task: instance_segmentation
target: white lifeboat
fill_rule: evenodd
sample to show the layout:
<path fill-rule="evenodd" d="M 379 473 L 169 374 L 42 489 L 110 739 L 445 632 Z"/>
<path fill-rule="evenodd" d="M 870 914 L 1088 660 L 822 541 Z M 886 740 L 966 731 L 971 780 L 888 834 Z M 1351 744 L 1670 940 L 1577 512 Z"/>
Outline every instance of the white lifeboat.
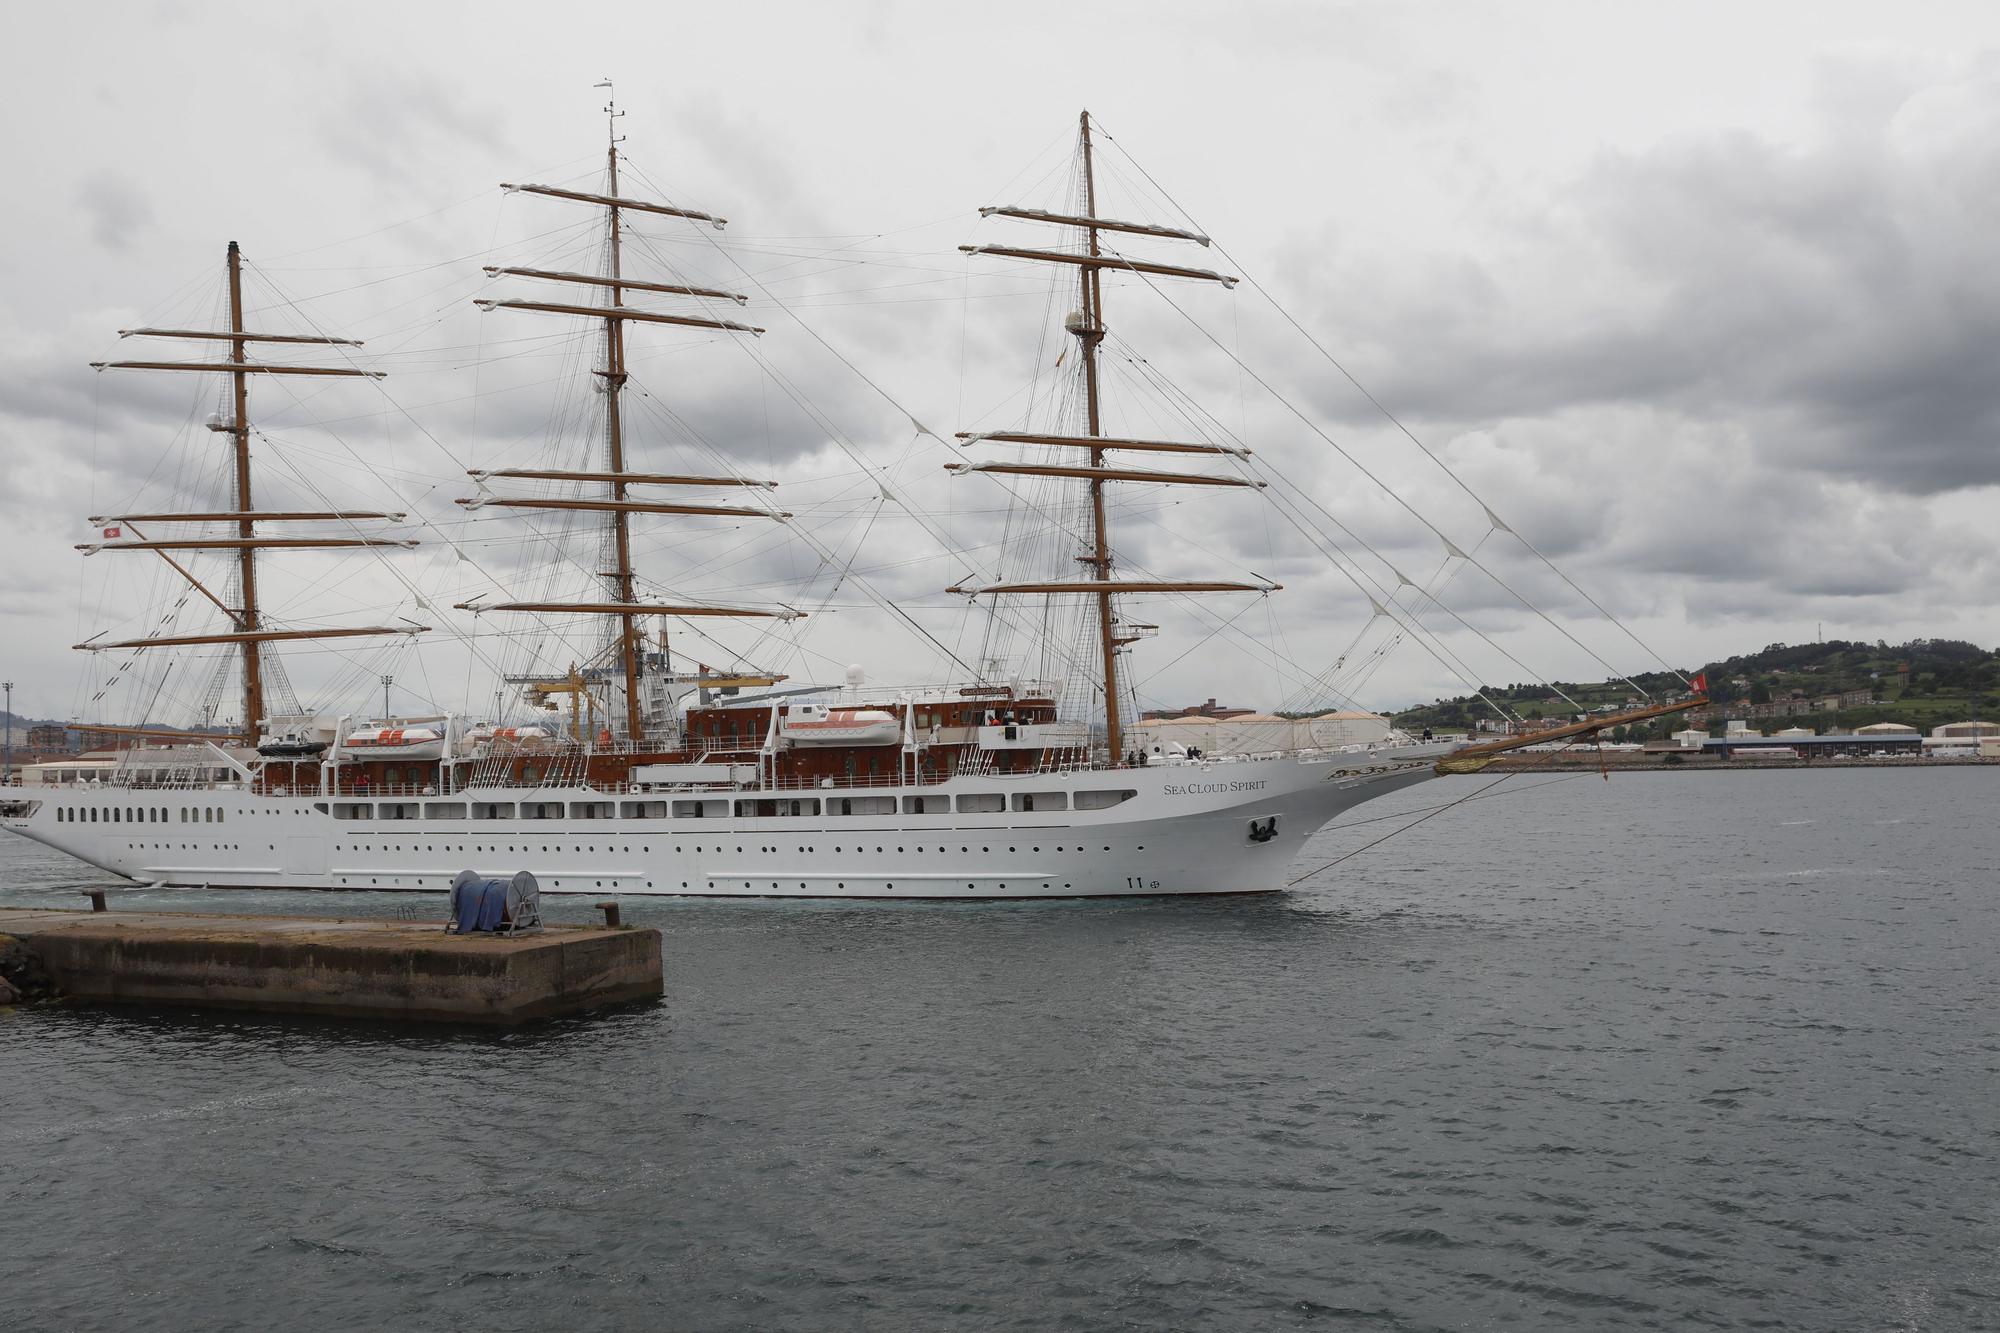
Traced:
<path fill-rule="evenodd" d="M 794 705 L 780 720 L 779 735 L 797 745 L 884 745 L 897 743 L 901 739 L 902 725 L 893 713 L 879 709 L 830 708 L 815 704 Z"/>
<path fill-rule="evenodd" d="M 443 757 L 444 737 L 441 731 L 426 727 L 373 726 L 350 733 L 343 743 L 343 750 L 356 758 L 436 760 Z"/>

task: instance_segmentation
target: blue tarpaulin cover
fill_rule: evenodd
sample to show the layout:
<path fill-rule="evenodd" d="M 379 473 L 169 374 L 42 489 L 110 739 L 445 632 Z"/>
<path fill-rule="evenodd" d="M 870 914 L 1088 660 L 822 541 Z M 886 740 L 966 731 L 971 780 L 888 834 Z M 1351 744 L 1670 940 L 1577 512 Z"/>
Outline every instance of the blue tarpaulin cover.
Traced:
<path fill-rule="evenodd" d="M 451 904 L 451 917 L 457 933 L 492 932 L 503 924 L 510 880 L 478 877 L 469 872 L 462 872 L 453 881 Z"/>

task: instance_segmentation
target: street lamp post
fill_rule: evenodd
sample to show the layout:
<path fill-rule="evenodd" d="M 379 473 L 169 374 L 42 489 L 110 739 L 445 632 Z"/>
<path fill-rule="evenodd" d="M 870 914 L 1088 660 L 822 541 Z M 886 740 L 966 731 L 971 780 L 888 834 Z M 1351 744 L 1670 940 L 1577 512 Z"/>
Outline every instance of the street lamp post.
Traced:
<path fill-rule="evenodd" d="M 5 727 L 4 760 L 0 762 L 0 785 L 12 786 L 12 764 L 11 751 L 13 715 L 11 704 L 11 694 L 15 684 L 10 680 L 0 683 L 4 687 L 5 697 Z"/>
<path fill-rule="evenodd" d="M 394 677 L 388 674 L 380 675 L 383 692 L 384 703 L 383 716 L 384 722 L 392 720 L 392 715 L 390 707 L 390 692 Z"/>

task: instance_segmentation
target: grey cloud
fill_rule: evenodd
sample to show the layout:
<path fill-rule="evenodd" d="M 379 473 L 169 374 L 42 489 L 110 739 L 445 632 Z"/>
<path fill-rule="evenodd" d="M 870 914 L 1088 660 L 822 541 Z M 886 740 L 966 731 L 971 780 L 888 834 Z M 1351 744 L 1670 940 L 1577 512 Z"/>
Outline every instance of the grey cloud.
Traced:
<path fill-rule="evenodd" d="M 2000 276 L 1983 257 L 2000 189 L 2000 138 L 1967 130 L 2000 119 L 2000 81 L 1989 62 L 1960 77 L 1951 127 L 1914 143 L 1903 122 L 1922 94 L 1875 100 L 1873 118 L 1799 148 L 1736 133 L 1673 142 L 1648 151 L 1604 155 L 1544 211 L 1513 219 L 1500 251 L 1380 267 L 1350 257 L 1322 289 L 1339 307 L 1322 322 L 1358 325 L 1359 354 L 1385 400 L 1434 423 L 1535 418 L 1589 404 L 1649 404 L 1697 420 L 1737 419 L 1751 424 L 1767 457 L 1803 471 L 1851 477 L 1918 494 L 2000 481 L 2000 392 L 1987 365 L 2000 323 Z M 1354 420 L 1369 410 L 1355 395 L 1331 388 L 1316 396 L 1325 411 Z"/>
<path fill-rule="evenodd" d="M 96 171 L 84 178 L 76 188 L 76 200 L 88 224 L 92 238 L 100 247 L 120 251 L 130 250 L 141 240 L 153 221 L 152 207 L 144 192 L 131 182 L 107 171 Z"/>

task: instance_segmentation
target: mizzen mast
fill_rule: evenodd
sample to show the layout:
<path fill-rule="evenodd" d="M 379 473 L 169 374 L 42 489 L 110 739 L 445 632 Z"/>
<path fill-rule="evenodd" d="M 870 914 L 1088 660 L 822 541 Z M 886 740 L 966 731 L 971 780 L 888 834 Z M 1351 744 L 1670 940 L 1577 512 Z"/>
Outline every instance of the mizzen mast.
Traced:
<path fill-rule="evenodd" d="M 1115 597 L 1128 593 L 1270 592 L 1280 587 L 1272 583 L 1140 581 L 1115 579 L 1105 495 L 1106 485 L 1120 481 L 1226 487 L 1260 486 L 1240 477 L 1164 472 L 1114 467 L 1106 459 L 1113 450 L 1242 456 L 1246 450 L 1212 444 L 1146 440 L 1107 436 L 1103 430 L 1098 355 L 1106 330 L 1103 319 L 1102 276 L 1107 269 L 1151 276 L 1212 281 L 1231 288 L 1238 279 L 1214 271 L 1138 260 L 1105 249 L 1100 233 L 1113 232 L 1210 245 L 1208 236 L 1174 228 L 1098 216 L 1091 122 L 1087 109 L 1078 120 L 1083 213 L 1072 214 L 1015 206 L 982 207 L 981 217 L 999 216 L 1076 228 L 1084 234 L 1081 252 L 986 244 L 961 246 L 966 253 L 1073 266 L 1078 272 L 1080 309 L 1066 324 L 1080 347 L 1087 433 L 1081 436 L 1024 432 L 963 432 L 957 437 L 966 443 L 991 442 L 1079 448 L 1088 452 L 1083 464 L 984 463 L 946 465 L 955 472 L 1057 477 L 1084 480 L 1088 483 L 1091 527 L 1089 553 L 1076 558 L 1093 569 L 1092 579 L 1000 583 L 977 587 L 955 586 L 948 591 L 970 595 L 1085 593 L 1096 602 L 1108 752 L 1115 764 L 1124 753 L 1118 655 L 1138 634 L 1121 635 Z"/>
<path fill-rule="evenodd" d="M 408 547 L 418 545 L 413 540 L 361 537 L 320 538 L 260 536 L 258 524 L 265 522 L 399 520 L 404 515 L 370 511 L 257 511 L 254 503 L 248 385 L 251 374 L 381 379 L 383 373 L 348 367 L 300 366 L 250 361 L 250 343 L 362 346 L 353 340 L 329 336 L 255 333 L 245 328 L 241 250 L 233 240 L 226 250 L 229 328 L 223 331 L 144 328 L 120 330 L 120 335 L 229 343 L 226 360 L 197 362 L 139 360 L 90 363 L 95 368 L 227 373 L 231 382 L 231 414 L 227 422 L 212 422 L 209 429 L 231 436 L 232 510 L 203 512 L 165 512 L 91 517 L 106 539 L 77 546 L 88 555 L 105 550 L 152 550 L 230 619 L 230 631 L 211 635 L 159 635 L 116 643 L 89 642 L 76 646 L 87 651 L 199 645 L 240 645 L 242 656 L 244 739 L 254 743 L 266 711 L 262 646 L 269 642 L 425 633 L 429 627 L 368 627 L 333 629 L 265 629 L 258 589 L 258 551 L 276 548 Z M 235 550 L 240 604 L 233 608 L 167 551 Z M 226 523 L 234 527 L 233 537 L 143 538 L 134 525 L 137 521 L 201 524 Z M 124 539 L 125 528 L 132 527 L 133 539 Z"/>

